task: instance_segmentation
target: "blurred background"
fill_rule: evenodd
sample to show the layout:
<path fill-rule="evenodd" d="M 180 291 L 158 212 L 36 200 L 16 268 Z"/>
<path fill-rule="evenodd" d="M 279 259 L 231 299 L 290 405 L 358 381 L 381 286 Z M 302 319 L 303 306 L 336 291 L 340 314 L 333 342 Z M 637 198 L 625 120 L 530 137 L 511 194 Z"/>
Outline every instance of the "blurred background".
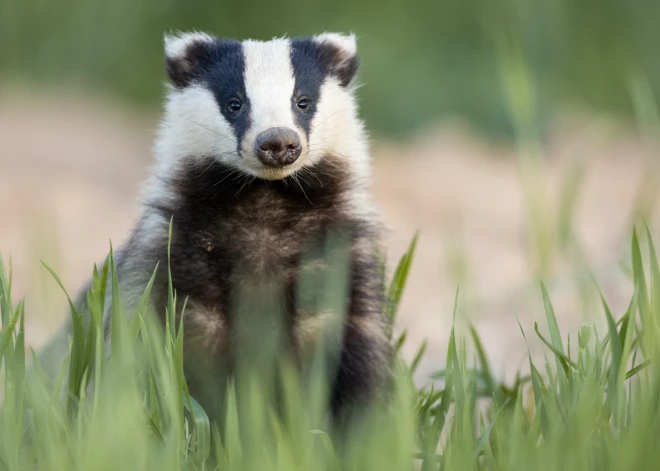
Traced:
<path fill-rule="evenodd" d="M 407 0 L 266 1 L 216 2 L 197 0 L 0 0 L 0 253 L 12 262 L 15 297 L 27 296 L 28 317 L 27 336 L 33 346 L 41 345 L 66 313 L 65 299 L 39 262 L 43 260 L 55 269 L 71 293 L 75 293 L 112 244 L 121 245 L 137 216 L 140 184 L 147 173 L 164 90 L 162 39 L 164 32 L 194 29 L 242 39 L 305 35 L 329 30 L 356 33 L 361 60 L 359 100 L 371 136 L 374 159 L 374 191 L 389 230 L 385 240 L 391 269 L 417 230 L 421 235 L 396 329 L 409 331 L 403 354 L 411 358 L 423 340 L 429 340 L 427 354 L 418 373 L 420 382 L 443 365 L 457 287 L 461 286 L 457 321 L 463 329 L 469 320 L 479 330 L 497 374 L 509 377 L 525 364 L 527 346 L 515 322 L 518 315 L 534 355 L 533 322 L 544 317 L 538 280 L 546 281 L 562 327 L 571 333 L 584 321 L 599 321 L 602 316 L 593 282 L 595 278 L 619 316 L 632 294 L 627 276 L 631 225 L 644 219 L 655 228 L 659 155 L 657 99 L 660 88 L 660 62 L 658 58 L 660 2 L 649 0 L 552 0 L 531 2 L 520 0 Z"/>

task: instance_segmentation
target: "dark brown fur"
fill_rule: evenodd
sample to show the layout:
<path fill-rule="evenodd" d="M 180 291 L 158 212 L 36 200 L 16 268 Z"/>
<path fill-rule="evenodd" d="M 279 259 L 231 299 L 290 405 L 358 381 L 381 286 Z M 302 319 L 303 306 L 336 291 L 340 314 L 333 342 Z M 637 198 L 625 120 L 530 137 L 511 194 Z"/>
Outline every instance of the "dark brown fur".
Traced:
<path fill-rule="evenodd" d="M 332 378 L 331 409 L 336 417 L 352 405 L 362 404 L 378 396 L 384 386 L 390 365 L 390 350 L 383 308 L 383 287 L 376 242 L 378 229 L 372 222 L 352 216 L 347 204 L 348 191 L 353 182 L 342 160 L 327 156 L 304 178 L 267 181 L 232 173 L 231 169 L 206 159 L 191 158 L 184 162 L 180 171 L 163 182 L 173 192 L 168 201 L 147 201 L 147 212 L 158 212 L 165 222 L 172 218 L 171 269 L 174 287 L 179 300 L 188 299 L 184 320 L 185 343 L 184 356 L 186 374 L 191 392 L 205 407 L 214 408 L 227 373 L 233 371 L 238 351 L 264 350 L 262 358 L 269 358 L 279 341 L 300 355 L 307 336 L 320 335 L 323 324 L 309 299 L 301 299 L 300 273 L 326 270 L 329 263 L 341 257 L 340 248 L 330 252 L 322 245 L 330 234 L 338 234 L 348 243 L 349 265 L 349 283 L 345 302 L 346 316 L 336 372 Z M 139 224 L 135 233 L 120 255 L 118 270 L 120 281 L 126 275 L 134 282 L 136 276 L 145 282 L 158 262 L 160 266 L 152 296 L 156 312 L 164 314 L 167 301 L 167 230 L 162 230 L 146 244 Z M 278 338 L 276 324 L 281 321 L 284 328 Z M 239 302 L 245 301 L 249 307 L 239 311 Z M 323 296 L 323 287 L 312 295 Z"/>

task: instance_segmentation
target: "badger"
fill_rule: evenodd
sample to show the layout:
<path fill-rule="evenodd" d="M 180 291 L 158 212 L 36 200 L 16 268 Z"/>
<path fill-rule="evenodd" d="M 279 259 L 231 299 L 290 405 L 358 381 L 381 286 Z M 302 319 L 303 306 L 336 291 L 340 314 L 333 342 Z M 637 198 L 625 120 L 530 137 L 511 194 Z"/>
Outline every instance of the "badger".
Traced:
<path fill-rule="evenodd" d="M 155 163 L 146 185 L 141 216 L 124 245 L 116 253 L 116 268 L 125 313 L 133 312 L 158 263 L 149 303 L 164 322 L 168 296 L 168 266 L 178 301 L 185 300 L 183 350 L 185 376 L 190 393 L 208 410 L 218 406 L 220 383 L 234 372 L 241 352 L 271 371 L 279 346 L 286 346 L 297 359 L 310 354 L 310 346 L 340 319 L 336 339 L 336 366 L 329 374 L 328 410 L 333 417 L 382 397 L 391 374 L 392 358 L 384 296 L 379 218 L 369 195 L 370 159 L 366 129 L 358 114 L 355 94 L 358 60 L 355 36 L 335 33 L 296 38 L 276 38 L 268 41 L 223 39 L 198 31 L 165 36 L 165 68 L 169 79 L 165 110 L 154 147 Z M 321 278 L 343 259 L 345 284 L 338 283 L 339 309 L 327 309 L 314 302 L 328 293 L 328 284 L 307 281 Z M 106 335 L 110 335 L 110 306 L 106 305 Z"/>

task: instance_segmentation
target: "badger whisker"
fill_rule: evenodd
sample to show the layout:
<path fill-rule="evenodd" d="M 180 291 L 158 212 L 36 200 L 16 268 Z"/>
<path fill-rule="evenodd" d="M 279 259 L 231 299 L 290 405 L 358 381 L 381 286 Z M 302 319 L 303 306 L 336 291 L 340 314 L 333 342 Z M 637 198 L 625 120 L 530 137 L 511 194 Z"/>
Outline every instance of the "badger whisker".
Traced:
<path fill-rule="evenodd" d="M 342 113 L 349 110 L 349 108 L 344 108 L 332 113 L 319 122 L 320 123 L 315 123 L 315 127 L 319 127 L 331 118 L 336 115 L 340 113 Z"/>
<path fill-rule="evenodd" d="M 234 143 L 237 141 L 233 138 L 225 135 L 203 124 L 193 120 L 187 117 L 184 117 L 184 119 L 188 120 L 188 121 L 201 127 L 209 131 Z"/>
<path fill-rule="evenodd" d="M 302 185 L 298 179 L 298 175 L 294 174 L 292 176 L 294 180 L 299 187 L 305 197 L 310 204 L 311 205 L 313 205 L 312 201 L 309 198 L 304 189 Z"/>
<path fill-rule="evenodd" d="M 244 176 L 245 180 L 244 182 L 238 190 L 235 195 L 235 198 L 237 198 L 245 187 L 250 185 L 256 178 L 255 176 L 245 175 Z"/>
<path fill-rule="evenodd" d="M 227 175 L 217 182 L 212 185 L 212 188 L 216 187 L 228 178 L 233 175 L 238 171 L 234 170 L 236 169 L 230 168 L 229 169 L 224 171 L 223 173 L 227 173 L 228 171 L 228 175 Z"/>
<path fill-rule="evenodd" d="M 217 161 L 219 160 L 217 159 L 234 153 L 234 151 L 229 151 L 215 155 L 209 159 L 211 160 L 210 164 L 197 176 L 200 177 L 214 165 L 218 165 L 222 162 Z M 223 173 L 227 171 L 225 169 L 225 171 Z"/>
<path fill-rule="evenodd" d="M 309 175 L 317 180 L 322 189 L 323 187 L 323 183 L 319 177 L 312 171 L 305 167 L 301 167 L 299 171 L 302 177 L 302 175 Z"/>
<path fill-rule="evenodd" d="M 335 155 L 342 158 L 347 159 L 344 155 L 336 152 L 332 150 L 320 149 L 319 154 L 317 155 L 309 154 L 313 157 L 318 157 L 322 158 L 330 154 Z M 324 159 L 324 163 L 338 170 L 342 170 L 344 169 L 331 159 Z"/>
<path fill-rule="evenodd" d="M 334 155 L 343 159 L 349 159 L 349 157 L 342 153 L 330 148 L 317 148 L 312 151 L 311 150 L 310 154 L 313 152 L 318 152 L 318 157 L 323 157 L 323 154 L 330 154 Z"/>

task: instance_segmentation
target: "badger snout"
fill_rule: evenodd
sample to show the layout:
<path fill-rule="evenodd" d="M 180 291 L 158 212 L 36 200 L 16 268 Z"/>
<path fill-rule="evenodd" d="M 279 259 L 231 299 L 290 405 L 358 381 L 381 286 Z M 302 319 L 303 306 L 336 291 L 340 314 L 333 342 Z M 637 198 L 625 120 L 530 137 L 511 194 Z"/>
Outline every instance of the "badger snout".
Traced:
<path fill-rule="evenodd" d="M 282 167 L 291 164 L 297 160 L 301 153 L 302 149 L 302 145 L 299 136 L 294 130 L 283 127 L 277 127 L 266 130 L 257 136 L 255 144 L 255 150 L 258 158 L 263 164 L 274 167 Z"/>

